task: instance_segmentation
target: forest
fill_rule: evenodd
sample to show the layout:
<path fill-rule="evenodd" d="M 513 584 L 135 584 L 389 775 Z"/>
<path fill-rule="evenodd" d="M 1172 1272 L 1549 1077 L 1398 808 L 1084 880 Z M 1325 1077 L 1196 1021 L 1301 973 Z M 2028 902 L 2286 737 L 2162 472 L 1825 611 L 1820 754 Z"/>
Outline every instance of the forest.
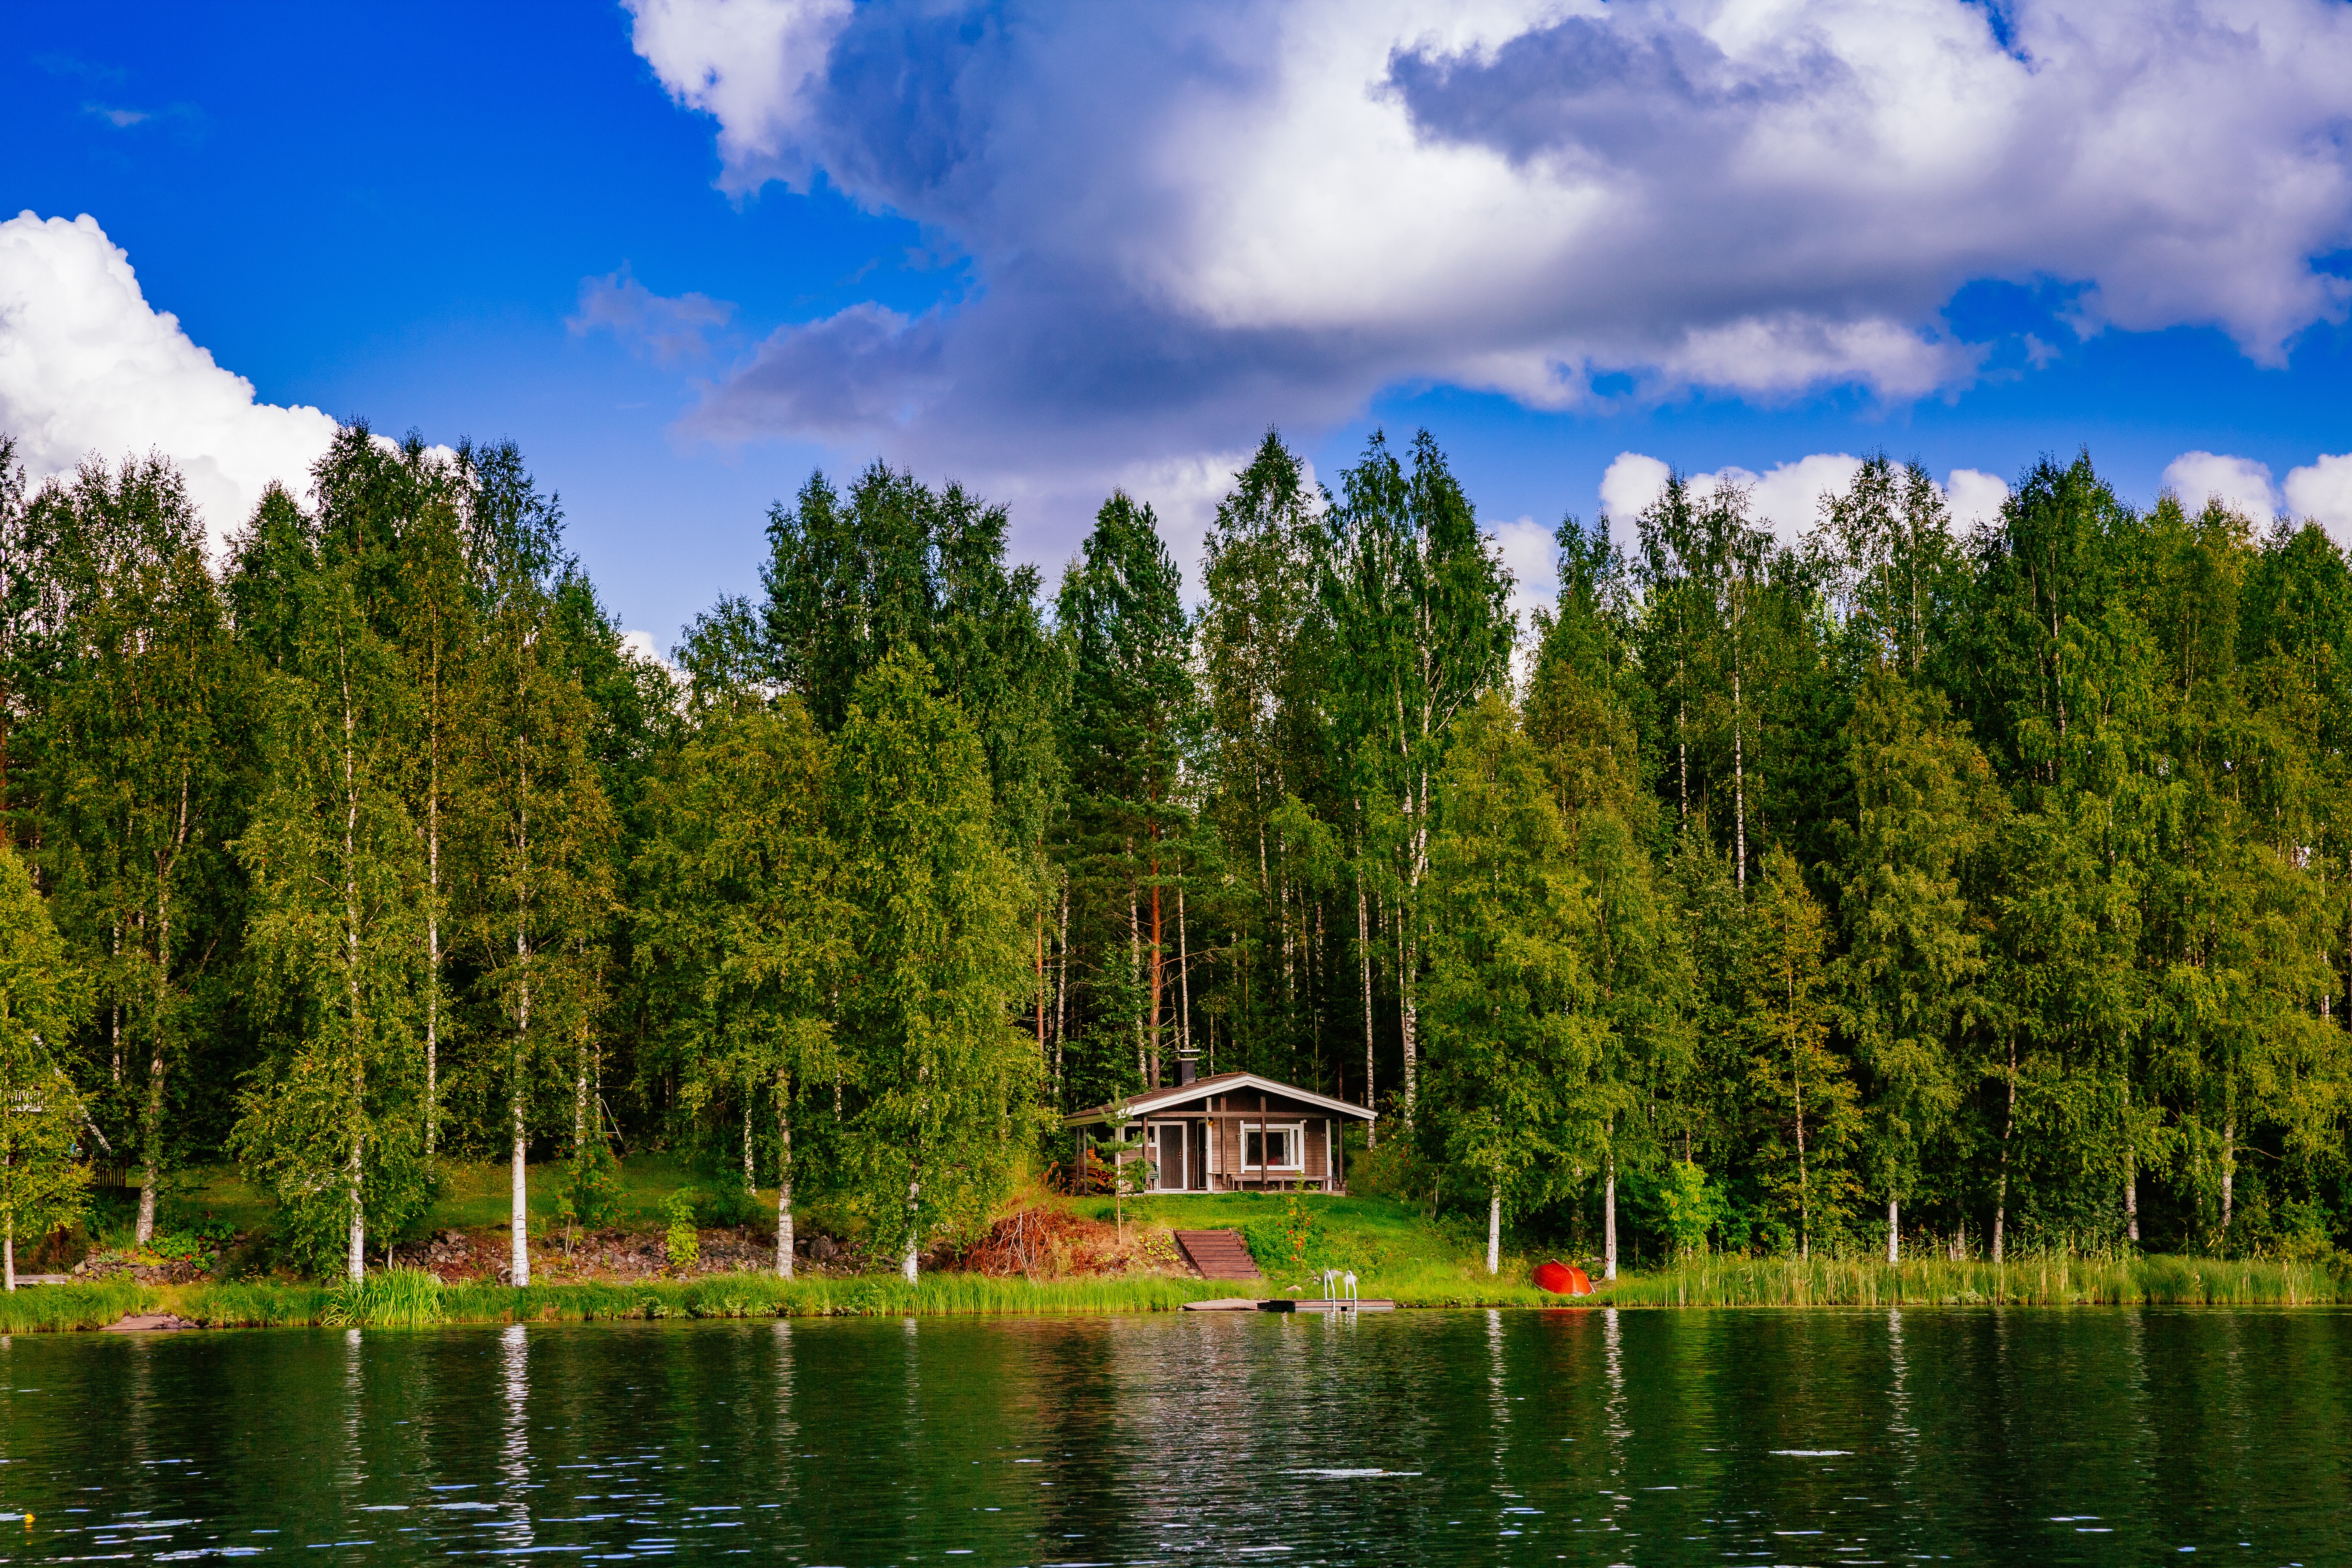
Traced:
<path fill-rule="evenodd" d="M 1921 468 L 1874 458 L 1794 544 L 1775 539 L 1743 492 L 1671 483 L 1640 516 L 1559 524 L 1558 605 L 1516 623 L 1508 573 L 1434 440 L 1374 438 L 1328 489 L 1271 432 L 1218 508 L 1190 584 L 1145 500 L 1115 492 L 1057 578 L 1010 560 L 1005 510 L 878 462 L 844 486 L 819 474 L 766 517 L 765 551 L 659 661 L 635 657 L 563 538 L 562 511 L 510 444 L 436 448 L 352 426 L 296 493 L 273 489 L 215 558 L 172 460 L 151 454 L 34 486 L 0 439 L 0 1209 L 7 1250 L 76 1214 L 95 1178 L 135 1191 L 142 1242 L 180 1171 L 230 1160 L 271 1194 L 306 1268 L 358 1276 L 423 1215 L 446 1160 L 512 1163 L 514 1283 L 529 1282 L 524 1184 L 557 1184 L 565 1217 L 596 1224 L 627 1152 L 690 1153 L 722 1191 L 772 1193 L 779 1272 L 791 1271 L 795 1207 L 821 1195 L 858 1215 L 904 1270 L 1072 1153 L 1060 1115 L 1200 1070 L 1255 1070 L 1380 1109 L 1358 1171 L 1426 1206 L 1619 1260 L 1727 1254 L 2330 1253 L 2352 1226 L 2352 572 L 2319 527 L 2120 500 L 2084 455 L 2023 472 L 1996 522 L 1961 531 Z"/>

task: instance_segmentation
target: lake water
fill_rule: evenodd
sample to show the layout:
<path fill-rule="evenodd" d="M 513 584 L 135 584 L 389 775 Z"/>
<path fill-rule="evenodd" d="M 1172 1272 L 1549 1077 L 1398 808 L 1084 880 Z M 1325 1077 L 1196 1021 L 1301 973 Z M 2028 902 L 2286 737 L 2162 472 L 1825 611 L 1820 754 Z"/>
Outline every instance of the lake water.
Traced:
<path fill-rule="evenodd" d="M 1084 1319 L 839 1320 L 383 1331 L 34 1336 L 0 1340 L 0 1554 L 19 1561 L 177 1561 L 248 1553 L 297 1562 L 414 1563 L 439 1556 L 543 1554 L 574 1562 L 742 1554 L 803 1565 L 1129 1563 L 2352 1563 L 2352 1315 L 2328 1310 L 1916 1310 L 1895 1312 L 1402 1312 L 1355 1321 L 1240 1314 Z"/>

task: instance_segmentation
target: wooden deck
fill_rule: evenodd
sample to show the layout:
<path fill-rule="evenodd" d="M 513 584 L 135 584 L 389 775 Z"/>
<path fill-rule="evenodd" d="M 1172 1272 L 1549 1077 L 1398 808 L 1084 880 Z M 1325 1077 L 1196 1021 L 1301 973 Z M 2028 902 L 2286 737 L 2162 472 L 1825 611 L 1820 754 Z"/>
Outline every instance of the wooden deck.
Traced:
<path fill-rule="evenodd" d="M 1263 1277 L 1238 1232 L 1231 1230 L 1179 1230 L 1172 1233 L 1184 1259 L 1200 1277 L 1212 1279 L 1258 1280 Z"/>

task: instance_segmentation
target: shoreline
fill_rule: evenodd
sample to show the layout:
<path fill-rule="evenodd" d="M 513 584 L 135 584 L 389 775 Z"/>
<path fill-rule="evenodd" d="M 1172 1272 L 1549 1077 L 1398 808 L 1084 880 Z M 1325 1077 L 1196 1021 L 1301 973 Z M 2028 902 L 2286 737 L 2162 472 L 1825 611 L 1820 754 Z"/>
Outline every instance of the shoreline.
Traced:
<path fill-rule="evenodd" d="M 401 1270 L 371 1275 L 362 1287 L 258 1282 L 144 1285 L 122 1279 L 27 1286 L 0 1300 L 0 1333 L 102 1331 L 135 1315 L 164 1315 L 197 1328 L 364 1327 L 848 1316 L 1098 1316 L 1176 1311 L 1189 1302 L 1234 1295 L 1233 1282 L 1163 1275 L 1097 1276 L 1048 1280 L 951 1272 L 932 1273 L 911 1286 L 890 1275 L 834 1275 L 782 1280 L 768 1273 L 707 1274 L 690 1279 L 536 1285 L 437 1284 L 423 1274 Z M 1373 1291 L 1405 1308 L 1463 1308 L 1793 1310 L 1988 1306 L 2181 1306 L 2299 1308 L 2352 1303 L 2352 1258 L 2309 1262 L 2230 1260 L 2158 1255 L 2115 1258 L 2038 1258 L 2004 1262 L 1929 1259 L 1893 1266 L 1833 1259 L 1706 1259 L 1676 1269 L 1628 1276 L 1585 1297 L 1547 1296 L 1513 1272 L 1492 1279 L 1400 1279 Z"/>

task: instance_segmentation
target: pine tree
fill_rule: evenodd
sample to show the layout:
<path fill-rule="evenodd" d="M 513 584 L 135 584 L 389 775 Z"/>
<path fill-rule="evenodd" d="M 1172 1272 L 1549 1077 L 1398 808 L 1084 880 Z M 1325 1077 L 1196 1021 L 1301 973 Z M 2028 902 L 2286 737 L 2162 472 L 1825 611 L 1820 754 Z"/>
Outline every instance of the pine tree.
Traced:
<path fill-rule="evenodd" d="M 1138 1073 L 1113 1069 L 1084 1093 L 1113 1096 L 1138 1083 L 1159 1088 L 1176 994 L 1177 902 L 1186 884 L 1181 859 L 1191 814 L 1181 764 L 1196 727 L 1188 621 L 1181 598 L 1181 575 L 1167 553 L 1151 510 L 1115 492 L 1064 577 L 1055 610 L 1075 679 L 1062 722 L 1068 792 L 1066 867 L 1104 980 L 1097 1001 L 1114 1037 L 1132 1026 Z"/>
<path fill-rule="evenodd" d="M 1417 1089 L 1418 979 L 1421 963 L 1420 890 L 1428 874 L 1437 777 L 1454 721 L 1507 680 L 1514 626 L 1507 606 L 1511 580 L 1432 437 L 1424 429 L 1414 437 L 1410 471 L 1376 433 L 1362 460 L 1342 476 L 1342 500 L 1331 515 L 1323 587 L 1340 706 L 1339 742 L 1368 809 L 1367 841 L 1387 839 L 1388 876 L 1398 912 L 1403 1125 L 1412 1127 Z"/>

